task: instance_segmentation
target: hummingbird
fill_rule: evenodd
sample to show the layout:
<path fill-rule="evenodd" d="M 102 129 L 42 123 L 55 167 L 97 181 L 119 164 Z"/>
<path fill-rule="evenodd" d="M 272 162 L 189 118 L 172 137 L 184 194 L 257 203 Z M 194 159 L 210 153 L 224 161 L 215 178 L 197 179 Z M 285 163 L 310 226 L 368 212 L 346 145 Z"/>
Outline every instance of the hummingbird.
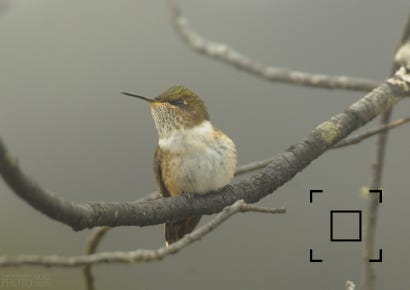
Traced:
<path fill-rule="evenodd" d="M 154 156 L 154 171 L 160 192 L 163 197 L 170 197 L 185 194 L 200 194 L 220 189 L 228 185 L 233 178 L 237 163 L 236 148 L 234 142 L 220 130 L 212 125 L 206 105 L 196 93 L 183 86 L 173 86 L 153 99 L 125 92 L 123 94 L 141 99 L 150 103 L 152 115 L 158 135 L 158 144 Z M 165 222 L 165 239 L 166 245 L 176 242 L 187 234 L 191 233 L 200 220 L 201 216 L 193 216 L 174 221 Z"/>

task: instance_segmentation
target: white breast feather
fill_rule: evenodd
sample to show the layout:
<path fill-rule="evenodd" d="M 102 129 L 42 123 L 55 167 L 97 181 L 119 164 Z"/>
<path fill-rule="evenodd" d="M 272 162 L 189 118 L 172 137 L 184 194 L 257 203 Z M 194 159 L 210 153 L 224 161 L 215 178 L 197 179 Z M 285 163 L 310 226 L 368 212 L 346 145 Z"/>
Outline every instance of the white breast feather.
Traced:
<path fill-rule="evenodd" d="M 228 138 L 220 138 L 216 139 L 212 124 L 208 121 L 201 122 L 201 124 L 189 129 L 175 131 L 167 137 L 163 137 L 159 139 L 159 145 L 162 149 L 166 149 L 172 153 L 180 155 L 177 170 L 173 172 L 175 180 L 180 184 L 184 185 L 183 192 L 202 193 L 221 188 L 230 182 L 236 169 L 236 156 L 234 143 Z"/>

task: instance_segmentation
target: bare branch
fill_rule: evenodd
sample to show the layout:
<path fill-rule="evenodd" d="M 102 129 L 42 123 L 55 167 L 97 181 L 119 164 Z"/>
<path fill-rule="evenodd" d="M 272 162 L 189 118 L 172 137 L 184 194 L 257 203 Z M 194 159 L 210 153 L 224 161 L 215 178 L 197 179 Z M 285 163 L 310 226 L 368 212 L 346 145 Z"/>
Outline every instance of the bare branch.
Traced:
<path fill-rule="evenodd" d="M 238 200 L 243 199 L 248 203 L 253 203 L 273 192 L 335 144 L 360 127 L 410 94 L 410 73 L 407 68 L 401 67 L 394 76 L 388 79 L 378 87 L 361 99 L 354 103 L 343 112 L 336 115 L 316 127 L 306 138 L 292 146 L 286 151 L 275 156 L 270 164 L 258 173 L 253 175 L 229 188 L 200 195 L 186 195 L 143 202 L 97 202 L 77 203 L 66 200 L 47 191 L 23 173 L 16 161 L 7 150 L 4 144 L 0 139 L 0 174 L 12 190 L 30 205 L 52 218 L 70 226 L 75 230 L 99 226 L 137 225 L 142 226 L 158 224 L 190 216 L 214 214 Z"/>
<path fill-rule="evenodd" d="M 210 57 L 224 62 L 248 73 L 252 74 L 272 82 L 282 82 L 296 85 L 321 88 L 334 89 L 341 89 L 359 91 L 369 91 L 375 88 L 380 83 L 370 80 L 345 76 L 332 76 L 321 74 L 315 74 L 283 68 L 279 68 L 265 65 L 246 56 L 237 51 L 228 45 L 207 40 L 189 27 L 188 20 L 182 16 L 180 7 L 177 0 L 170 0 L 172 16 L 172 21 L 177 32 L 189 47 L 195 51 Z"/>
<path fill-rule="evenodd" d="M 95 253 L 98 246 L 102 240 L 103 238 L 108 232 L 111 228 L 112 227 L 105 226 L 104 227 L 100 227 L 95 229 L 89 238 L 89 239 L 86 246 L 85 253 L 85 254 L 89 255 Z M 89 290 L 93 290 L 95 289 L 94 284 L 94 277 L 92 273 L 92 266 L 93 265 L 89 264 L 83 267 L 83 274 L 85 282 L 86 289 Z"/>
<path fill-rule="evenodd" d="M 227 207 L 208 223 L 195 230 L 191 233 L 186 235 L 180 240 L 166 247 L 162 247 L 155 250 L 144 250 L 140 249 L 135 251 L 123 252 L 120 251 L 99 253 L 90 255 L 74 256 L 60 256 L 54 255 L 50 256 L 28 255 L 24 255 L 12 257 L 0 257 L 0 267 L 18 266 L 33 265 L 31 266 L 77 267 L 86 265 L 108 263 L 129 263 L 148 262 L 161 260 L 170 255 L 178 252 L 187 246 L 200 239 L 212 231 L 233 215 L 239 212 L 254 212 L 275 214 L 287 212 L 284 208 L 280 208 L 276 209 L 259 207 L 247 204 L 243 200 L 239 200 L 232 205 Z"/>
<path fill-rule="evenodd" d="M 101 241 L 111 228 L 112 227 L 103 226 L 105 227 L 99 227 L 93 231 L 87 243 L 86 254 L 93 254 Z M 260 169 L 268 165 L 272 161 L 272 157 L 271 159 L 253 162 L 240 166 L 236 169 L 235 176 L 236 176 Z M 87 265 L 83 268 L 83 272 L 86 288 L 88 290 L 95 290 L 94 279 L 92 271 L 92 264 Z M 159 191 L 155 191 L 137 201 L 146 201 L 153 200 L 157 199 L 161 197 Z"/>
<path fill-rule="evenodd" d="M 383 124 L 371 129 L 353 136 L 344 139 L 331 148 L 334 149 L 339 148 L 351 145 L 356 144 L 370 137 L 386 131 L 397 127 L 407 123 L 410 122 L 410 118 L 402 118 L 388 124 Z"/>
<path fill-rule="evenodd" d="M 374 290 L 376 276 L 373 266 L 369 261 L 374 252 L 375 236 L 377 220 L 377 216 L 379 205 L 378 196 L 372 195 L 368 196 L 369 200 L 367 214 L 365 218 L 365 223 L 362 247 L 362 271 L 361 288 L 364 290 Z M 374 160 L 371 166 L 370 189 L 379 189 L 381 186 L 382 171 L 383 171 L 386 147 L 388 136 L 388 131 L 384 131 L 378 135 L 374 151 Z M 410 54 L 408 50 L 410 43 L 410 13 L 400 42 L 399 47 L 396 53 L 393 65 L 392 72 L 396 71 L 398 67 L 402 65 L 406 66 L 410 65 Z M 380 119 L 380 125 L 386 125 L 390 121 L 392 110 L 390 107 L 386 112 L 383 113 Z M 403 53 L 403 47 L 406 48 Z"/>
<path fill-rule="evenodd" d="M 389 124 L 376 127 L 356 135 L 349 138 L 344 139 L 330 149 L 334 149 L 343 147 L 359 143 L 363 140 L 375 135 L 381 132 L 395 128 L 408 122 L 410 122 L 410 118 L 401 118 Z M 241 175 L 250 172 L 263 168 L 273 161 L 273 158 L 252 162 L 238 167 L 235 173 L 235 176 Z M 93 250 L 87 250 L 85 254 L 90 254 L 94 253 L 97 246 L 101 241 L 103 236 L 107 233 L 110 227 L 98 227 L 92 234 L 89 240 L 88 244 L 93 246 L 89 246 L 88 248 Z M 93 278 L 91 270 L 92 265 L 86 265 L 83 270 L 85 278 L 86 284 L 86 289 L 90 290 L 95 289 L 93 285 Z M 146 198 L 143 198 L 139 201 L 148 200 L 152 200 L 160 198 L 159 192 L 155 191 L 146 196 Z"/>
<path fill-rule="evenodd" d="M 410 122 L 410 117 L 408 118 L 402 118 L 390 123 L 386 125 L 381 125 L 370 129 L 366 131 L 350 137 L 348 137 L 342 140 L 329 149 L 335 149 L 352 145 L 359 143 L 364 140 L 377 134 L 381 132 L 395 128 L 407 123 Z M 237 176 L 257 170 L 263 168 L 272 162 L 274 158 L 270 158 L 262 160 L 255 161 L 238 167 L 234 175 Z"/>
<path fill-rule="evenodd" d="M 98 246 L 100 242 L 103 238 L 105 235 L 111 228 L 107 226 L 103 226 L 105 227 L 99 227 L 93 230 L 93 231 L 88 240 L 86 244 L 86 247 L 84 252 L 87 254 L 91 254 L 95 253 Z"/>
<path fill-rule="evenodd" d="M 112 228 L 107 226 L 102 226 L 104 227 L 99 227 L 94 230 L 91 234 L 87 242 L 85 250 L 85 254 L 89 255 L 95 253 L 98 246 L 106 235 Z M 92 271 L 92 264 L 89 264 L 83 267 L 83 273 L 85 284 L 87 290 L 95 290 L 94 281 L 94 277 Z M 161 197 L 158 191 L 155 191 L 137 201 L 148 201 L 157 199 Z"/>

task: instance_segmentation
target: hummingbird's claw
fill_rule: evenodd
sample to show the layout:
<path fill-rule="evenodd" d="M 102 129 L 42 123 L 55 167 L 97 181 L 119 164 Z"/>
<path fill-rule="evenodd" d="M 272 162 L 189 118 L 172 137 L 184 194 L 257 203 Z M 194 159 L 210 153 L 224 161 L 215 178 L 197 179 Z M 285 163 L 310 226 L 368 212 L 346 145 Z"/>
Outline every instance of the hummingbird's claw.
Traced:
<path fill-rule="evenodd" d="M 194 193 L 187 193 L 184 195 L 186 195 L 188 199 L 194 199 L 195 197 L 194 198 Z"/>
<path fill-rule="evenodd" d="M 230 184 L 228 184 L 223 187 L 223 191 L 228 191 L 232 193 L 234 192 L 234 189 L 232 185 Z"/>

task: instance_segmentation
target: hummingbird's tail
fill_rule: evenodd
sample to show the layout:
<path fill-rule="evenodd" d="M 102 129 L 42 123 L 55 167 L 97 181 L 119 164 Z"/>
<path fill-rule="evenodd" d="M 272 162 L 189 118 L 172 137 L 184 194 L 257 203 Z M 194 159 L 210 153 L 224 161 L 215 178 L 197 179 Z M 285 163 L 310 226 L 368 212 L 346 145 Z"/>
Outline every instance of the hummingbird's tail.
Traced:
<path fill-rule="evenodd" d="M 165 236 L 166 244 L 168 245 L 173 243 L 184 237 L 186 234 L 191 233 L 201 218 L 201 216 L 195 216 L 173 222 L 165 223 Z"/>

